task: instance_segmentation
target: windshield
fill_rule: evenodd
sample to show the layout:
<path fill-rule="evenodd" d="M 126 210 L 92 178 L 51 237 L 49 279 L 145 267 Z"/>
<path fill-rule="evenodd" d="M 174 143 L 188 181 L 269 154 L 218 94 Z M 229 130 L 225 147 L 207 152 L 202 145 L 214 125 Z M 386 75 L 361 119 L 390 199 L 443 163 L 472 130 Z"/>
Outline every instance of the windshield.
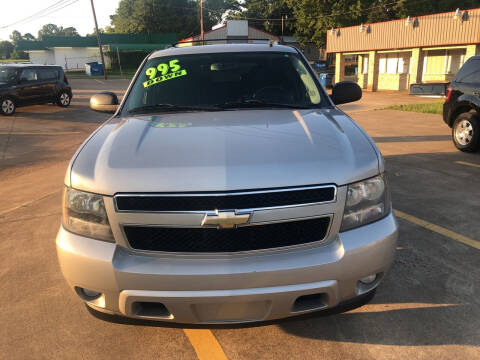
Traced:
<path fill-rule="evenodd" d="M 153 58 L 146 63 L 135 83 L 126 104 L 127 111 L 136 112 L 183 110 L 201 110 L 252 107 L 277 108 L 293 107 L 304 108 L 320 107 L 324 96 L 298 54 L 267 52 L 242 53 L 226 53 L 200 54 Z"/>
<path fill-rule="evenodd" d="M 17 77 L 18 71 L 17 69 L 0 67 L 0 82 L 10 82 L 16 79 Z"/>

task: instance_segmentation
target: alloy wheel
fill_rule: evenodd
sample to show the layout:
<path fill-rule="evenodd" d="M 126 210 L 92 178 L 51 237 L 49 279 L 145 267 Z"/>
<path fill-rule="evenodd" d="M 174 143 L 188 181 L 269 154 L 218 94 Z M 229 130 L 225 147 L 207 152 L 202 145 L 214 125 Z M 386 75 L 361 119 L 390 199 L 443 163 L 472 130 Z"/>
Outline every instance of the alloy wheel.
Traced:
<path fill-rule="evenodd" d="M 66 93 L 62 93 L 60 96 L 60 101 L 63 106 L 65 106 L 69 105 L 70 101 L 70 98 L 68 94 Z"/>
<path fill-rule="evenodd" d="M 2 110 L 4 114 L 9 115 L 13 113 L 15 109 L 15 105 L 13 101 L 9 99 L 5 99 L 2 103 Z"/>
<path fill-rule="evenodd" d="M 463 146 L 465 146 L 469 144 L 472 140 L 473 136 L 473 127 L 470 121 L 464 119 L 459 122 L 458 123 L 455 128 L 455 136 L 457 143 Z"/>

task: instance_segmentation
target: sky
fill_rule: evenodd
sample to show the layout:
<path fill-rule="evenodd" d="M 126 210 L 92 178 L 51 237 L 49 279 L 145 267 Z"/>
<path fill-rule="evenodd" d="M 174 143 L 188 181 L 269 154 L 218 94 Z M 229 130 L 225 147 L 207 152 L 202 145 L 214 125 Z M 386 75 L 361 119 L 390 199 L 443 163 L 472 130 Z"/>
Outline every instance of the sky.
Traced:
<path fill-rule="evenodd" d="M 36 37 L 39 29 L 45 24 L 52 23 L 60 26 L 67 27 L 74 26 L 81 35 L 93 32 L 94 27 L 94 23 L 91 9 L 90 0 L 79 0 L 71 5 L 40 18 L 38 16 L 28 22 L 17 24 L 7 28 L 3 27 L 28 17 L 57 3 L 62 2 L 59 0 L 0 0 L 0 2 L 8 2 L 8 11 L 0 11 L 0 40 L 9 40 L 9 36 L 13 30 L 19 30 L 22 34 L 30 33 Z M 110 15 L 114 14 L 120 0 L 94 0 L 95 8 L 99 27 L 104 27 L 110 24 Z M 63 0 L 67 4 L 75 0 Z"/>

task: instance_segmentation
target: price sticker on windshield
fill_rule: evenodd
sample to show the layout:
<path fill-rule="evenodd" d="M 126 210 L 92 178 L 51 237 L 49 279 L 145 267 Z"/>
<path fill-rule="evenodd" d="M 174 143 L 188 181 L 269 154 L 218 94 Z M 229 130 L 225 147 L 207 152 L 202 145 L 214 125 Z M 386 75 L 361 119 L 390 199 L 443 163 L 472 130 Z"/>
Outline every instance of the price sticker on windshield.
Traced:
<path fill-rule="evenodd" d="M 174 59 L 166 63 L 161 63 L 156 66 L 158 67 L 152 67 L 148 68 L 145 72 L 146 76 L 150 79 L 142 83 L 145 89 L 153 85 L 172 79 L 187 75 L 186 69 L 182 69 L 179 64 L 179 59 Z"/>

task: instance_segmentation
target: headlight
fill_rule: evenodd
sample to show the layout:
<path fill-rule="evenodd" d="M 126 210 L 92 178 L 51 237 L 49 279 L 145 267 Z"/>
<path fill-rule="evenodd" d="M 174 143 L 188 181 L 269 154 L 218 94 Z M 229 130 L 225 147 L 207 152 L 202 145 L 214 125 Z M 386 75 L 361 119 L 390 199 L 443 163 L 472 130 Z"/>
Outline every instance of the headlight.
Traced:
<path fill-rule="evenodd" d="M 380 219 L 388 214 L 390 210 L 390 199 L 385 179 L 383 175 L 378 176 L 356 183 L 348 185 L 346 201 L 343 219 L 340 231 L 345 231 L 373 222 Z"/>
<path fill-rule="evenodd" d="M 102 196 L 95 194 L 80 191 L 66 187 L 64 192 L 63 203 L 63 225 L 65 229 L 73 233 L 101 240 L 114 242 L 113 236 L 106 212 Z"/>

